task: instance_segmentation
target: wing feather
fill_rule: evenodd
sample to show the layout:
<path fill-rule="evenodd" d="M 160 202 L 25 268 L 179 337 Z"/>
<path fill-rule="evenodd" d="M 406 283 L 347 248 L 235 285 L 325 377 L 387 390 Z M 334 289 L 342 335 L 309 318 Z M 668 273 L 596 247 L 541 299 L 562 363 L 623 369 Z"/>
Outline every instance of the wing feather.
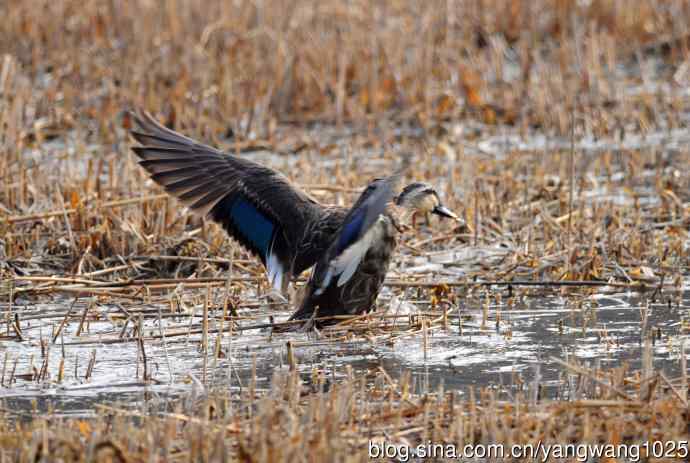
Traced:
<path fill-rule="evenodd" d="M 132 137 L 142 145 L 131 148 L 140 159 L 139 164 L 148 171 L 153 180 L 195 212 L 208 217 L 222 225 L 231 236 L 262 260 L 274 285 L 283 286 L 294 272 L 298 272 L 314 264 L 315 258 L 308 261 L 296 253 L 305 236 L 305 226 L 311 221 L 317 220 L 325 214 L 324 208 L 305 193 L 294 186 L 282 174 L 245 158 L 229 155 L 164 127 L 146 112 L 137 112 L 132 115 L 139 128 L 131 132 Z M 294 268 L 294 263 L 299 261 L 303 268 Z"/>
<path fill-rule="evenodd" d="M 314 295 L 318 296 L 323 293 L 335 277 L 339 277 L 335 284 L 340 288 L 351 279 L 370 248 L 378 242 L 381 237 L 382 226 L 379 222 L 387 206 L 394 197 L 395 189 L 402 174 L 397 173 L 389 177 L 372 182 L 360 196 L 345 218 L 333 243 L 324 257 L 317 265 L 313 273 L 311 283 L 314 287 Z"/>

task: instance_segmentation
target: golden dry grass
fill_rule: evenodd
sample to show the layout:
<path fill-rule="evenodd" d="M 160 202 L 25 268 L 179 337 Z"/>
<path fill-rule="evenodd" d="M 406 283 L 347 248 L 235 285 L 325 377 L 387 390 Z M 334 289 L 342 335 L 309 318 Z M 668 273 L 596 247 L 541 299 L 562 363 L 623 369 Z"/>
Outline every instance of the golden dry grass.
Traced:
<path fill-rule="evenodd" d="M 140 106 L 156 112 L 177 129 L 232 150 L 268 147 L 282 153 L 297 153 L 293 163 L 271 162 L 302 184 L 358 188 L 377 170 L 363 162 L 353 171 L 334 138 L 303 127 L 307 121 L 335 121 L 356 129 L 345 146 L 360 161 L 379 156 L 394 157 L 397 150 L 413 150 L 420 167 L 413 176 L 439 183 L 450 205 L 464 214 L 475 243 L 508 237 L 517 250 L 514 261 L 525 262 L 571 248 L 575 280 L 597 274 L 597 253 L 589 238 L 608 241 L 608 248 L 631 260 L 677 262 L 685 257 L 678 240 L 657 241 L 652 223 L 682 222 L 687 194 L 687 150 L 658 153 L 655 148 L 614 149 L 631 134 L 664 133 L 681 126 L 688 99 L 682 89 L 687 83 L 687 9 L 686 2 L 594 2 L 583 8 L 573 1 L 399 2 L 296 2 L 261 3 L 191 2 L 4 2 L 0 43 L 3 104 L 0 115 L 3 234 L 7 257 L 27 257 L 39 247 L 69 258 L 61 264 L 70 272 L 100 268 L 94 257 L 151 253 L 151 246 L 178 236 L 191 219 L 178 217 L 174 203 L 157 196 L 127 151 L 125 107 Z M 570 138 L 572 116 L 575 120 L 575 139 L 609 140 L 614 148 L 575 154 L 574 216 L 570 217 L 569 154 L 567 147 L 506 153 L 504 158 L 485 157 L 475 141 L 507 130 Z M 636 202 L 642 186 L 651 188 L 661 207 L 620 206 L 610 201 L 589 202 L 581 193 L 598 187 L 611 194 L 622 191 Z M 353 196 L 319 190 L 321 199 L 348 203 Z M 211 241 L 215 253 L 222 248 L 223 235 L 214 230 Z M 400 125 L 422 129 L 411 135 L 394 131 Z M 62 212 L 63 201 L 71 223 L 69 235 Z M 120 201 L 133 202 L 135 207 L 111 208 Z M 43 143 L 49 139 L 57 143 L 49 151 Z M 669 230 L 683 236 L 683 226 Z M 563 277 L 560 266 L 553 276 Z"/>
<path fill-rule="evenodd" d="M 455 447 L 458 454 L 473 446 L 501 443 L 507 459 L 512 446 L 562 445 L 581 442 L 641 445 L 646 441 L 688 443 L 688 419 L 687 398 L 679 396 L 679 387 L 687 387 L 687 378 L 674 384 L 656 373 L 647 377 L 631 376 L 622 368 L 607 372 L 576 371 L 573 378 L 577 390 L 589 398 L 565 402 L 535 401 L 537 384 L 528 385 L 510 400 L 501 399 L 490 389 L 461 398 L 457 393 L 440 388 L 432 393 L 413 394 L 409 376 L 395 382 L 382 370 L 372 371 L 366 376 L 355 377 L 350 370 L 337 384 L 330 383 L 327 372 L 314 370 L 310 384 L 304 384 L 296 373 L 275 373 L 270 390 L 206 395 L 180 402 L 173 407 L 157 407 L 144 411 L 108 406 L 97 406 L 97 414 L 89 419 L 46 417 L 26 412 L 22 421 L 15 421 L 16 412 L 6 413 L 10 420 L 0 419 L 0 455 L 7 461 L 92 461 L 142 462 L 149 461 L 331 461 L 346 462 L 369 461 L 370 446 L 384 443 L 412 448 L 430 443 Z M 646 461 L 671 461 L 668 454 L 648 452 L 642 447 L 637 453 Z M 398 454 L 412 458 L 410 449 Z M 567 461 L 577 461 L 575 454 Z"/>
<path fill-rule="evenodd" d="M 633 257 L 658 249 L 648 260 L 676 261 L 684 257 L 678 241 L 657 243 L 650 223 L 682 220 L 687 197 L 686 150 L 655 155 L 654 147 L 575 154 L 574 216 L 570 217 L 569 152 L 562 148 L 507 153 L 503 160 L 483 156 L 473 141 L 512 127 L 525 136 L 533 130 L 548 137 L 571 136 L 571 118 L 575 116 L 575 137 L 619 143 L 628 134 L 662 133 L 681 126 L 688 97 L 680 90 L 688 75 L 677 72 L 688 59 L 687 6 L 686 2 L 595 2 L 580 8 L 575 1 L 399 2 L 355 2 L 347 6 L 329 2 L 227 3 L 165 2 L 5 2 L 1 32 L 3 106 L 0 113 L 2 200 L 5 254 L 9 257 L 28 256 L 44 234 L 68 239 L 40 241 L 51 252 L 70 256 L 68 270 L 73 272 L 89 248 L 82 270 L 91 268 L 91 259 L 151 251 L 150 245 L 178 235 L 191 219 L 179 218 L 173 203 L 156 196 L 127 151 L 125 107 L 142 106 L 160 114 L 172 127 L 236 151 L 266 146 L 282 153 L 298 152 L 295 162 L 276 165 L 302 184 L 359 188 L 375 170 L 364 163 L 353 172 L 334 140 L 303 129 L 305 121 L 349 122 L 356 130 L 346 147 L 363 161 L 381 151 L 389 159 L 398 149 L 413 150 L 421 167 L 413 176 L 440 182 L 450 206 L 463 212 L 475 241 L 493 242 L 508 235 L 515 248 L 529 251 L 517 261 L 571 249 L 573 261 L 582 263 L 571 277 L 586 278 L 597 257 L 589 238 L 606 239 L 612 251 L 624 246 Z M 629 192 L 634 200 L 642 195 L 638 187 L 651 187 L 661 207 L 619 207 L 607 200 L 593 204 L 580 196 L 591 188 Z M 397 134 L 393 128 L 401 124 L 423 129 L 415 136 Z M 139 196 L 139 207 L 100 209 Z M 321 191 L 324 201 L 348 201 L 353 198 Z M 72 223 L 69 237 L 61 213 L 63 202 Z M 211 243 L 219 249 L 224 235 L 215 232 Z M 334 168 L 317 163 L 322 157 L 335 159 Z M 631 91 L 651 79 L 658 87 Z M 57 149 L 45 150 L 44 141 L 57 140 Z M 582 249 L 572 249 L 570 229 Z M 645 168 L 655 175 L 641 177 Z"/>

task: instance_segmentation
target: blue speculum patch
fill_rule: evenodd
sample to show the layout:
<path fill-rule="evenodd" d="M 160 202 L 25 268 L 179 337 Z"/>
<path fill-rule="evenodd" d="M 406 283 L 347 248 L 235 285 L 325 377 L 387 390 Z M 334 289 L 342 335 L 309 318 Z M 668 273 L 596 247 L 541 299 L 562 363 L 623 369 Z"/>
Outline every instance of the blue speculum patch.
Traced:
<path fill-rule="evenodd" d="M 338 254 L 344 250 L 356 240 L 361 230 L 366 213 L 366 209 L 358 212 L 351 219 L 348 223 L 343 226 L 338 243 L 337 250 Z"/>
<path fill-rule="evenodd" d="M 274 230 L 274 224 L 254 206 L 249 202 L 243 199 L 238 199 L 233 202 L 230 210 L 230 214 L 236 227 L 259 251 L 265 260 Z"/>

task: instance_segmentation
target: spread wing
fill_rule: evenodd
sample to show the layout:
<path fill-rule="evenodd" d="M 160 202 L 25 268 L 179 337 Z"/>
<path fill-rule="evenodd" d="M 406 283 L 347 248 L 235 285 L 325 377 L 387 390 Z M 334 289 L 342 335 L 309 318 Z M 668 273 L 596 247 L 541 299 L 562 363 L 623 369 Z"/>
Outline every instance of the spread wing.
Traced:
<path fill-rule="evenodd" d="M 389 202 L 393 199 L 398 182 L 401 176 L 399 172 L 389 177 L 372 182 L 360 196 L 345 218 L 335 238 L 324 257 L 317 264 L 312 276 L 311 284 L 314 290 L 314 295 L 318 297 L 332 282 L 337 276 L 336 286 L 341 287 L 349 281 L 371 246 L 376 245 L 382 239 L 383 227 L 375 226 L 385 211 Z"/>
<path fill-rule="evenodd" d="M 303 238 L 306 224 L 323 214 L 323 207 L 303 192 L 291 185 L 284 175 L 250 160 L 226 154 L 214 148 L 197 142 L 163 126 L 146 112 L 131 113 L 139 128 L 130 133 L 142 145 L 132 148 L 140 159 L 139 164 L 149 172 L 152 179 L 193 211 L 218 223 L 235 239 L 251 252 L 259 257 L 266 268 L 272 285 L 279 290 L 284 290 L 293 273 L 297 246 Z"/>

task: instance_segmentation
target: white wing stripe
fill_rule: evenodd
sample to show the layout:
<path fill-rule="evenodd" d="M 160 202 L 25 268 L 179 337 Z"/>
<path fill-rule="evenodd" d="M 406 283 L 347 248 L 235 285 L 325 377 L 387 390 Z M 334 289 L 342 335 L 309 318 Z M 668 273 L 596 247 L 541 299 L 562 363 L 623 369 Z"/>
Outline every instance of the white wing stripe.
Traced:
<path fill-rule="evenodd" d="M 285 277 L 285 270 L 277 255 L 273 251 L 273 241 L 269 251 L 267 262 L 268 278 L 272 286 L 280 293 L 282 293 L 283 285 L 283 281 Z"/>
<path fill-rule="evenodd" d="M 330 284 L 334 276 L 340 275 L 337 282 L 337 286 L 341 287 L 351 279 L 370 248 L 381 239 L 383 232 L 383 219 L 381 216 L 376 223 L 372 226 L 362 238 L 350 246 L 331 262 L 327 272 L 315 294 L 320 295 Z"/>

